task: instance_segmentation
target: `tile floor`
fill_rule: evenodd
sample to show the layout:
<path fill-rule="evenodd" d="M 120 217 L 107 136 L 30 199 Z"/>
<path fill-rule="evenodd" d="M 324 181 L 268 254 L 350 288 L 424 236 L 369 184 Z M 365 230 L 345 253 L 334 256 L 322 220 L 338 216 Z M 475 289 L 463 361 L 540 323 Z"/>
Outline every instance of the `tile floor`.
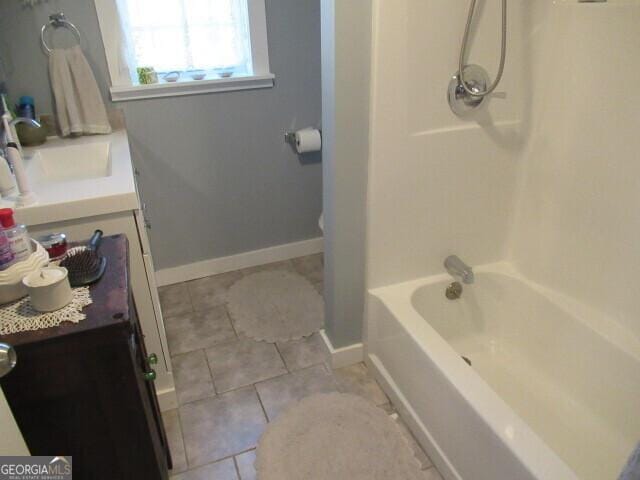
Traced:
<path fill-rule="evenodd" d="M 256 342 L 235 332 L 226 307 L 226 295 L 230 286 L 244 275 L 267 269 L 287 269 L 301 274 L 322 293 L 323 283 L 322 255 L 314 255 L 306 257 L 214 276 L 161 288 L 160 293 L 180 408 L 163 413 L 174 462 L 171 479 L 176 480 L 251 480 L 257 478 L 253 466 L 256 445 L 267 423 L 273 420 L 291 404 L 311 394 L 337 391 L 361 395 L 387 411 L 393 410 L 387 397 L 369 374 L 364 363 L 332 371 L 328 364 L 328 355 L 319 333 L 302 340 L 272 344 Z M 427 480 L 441 480 L 440 475 L 414 441 L 414 446 L 423 466 Z"/>

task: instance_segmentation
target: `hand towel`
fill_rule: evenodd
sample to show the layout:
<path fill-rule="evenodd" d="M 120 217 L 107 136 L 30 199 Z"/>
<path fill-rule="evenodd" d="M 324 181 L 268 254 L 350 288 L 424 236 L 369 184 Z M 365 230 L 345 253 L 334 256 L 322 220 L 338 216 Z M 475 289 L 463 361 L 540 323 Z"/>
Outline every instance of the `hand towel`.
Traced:
<path fill-rule="evenodd" d="M 50 78 L 56 106 L 57 120 L 62 136 L 90 134 L 107 134 L 111 132 L 105 106 L 92 70 L 79 45 L 68 49 L 55 49 L 50 53 L 49 62 Z"/>
<path fill-rule="evenodd" d="M 618 480 L 640 480 L 640 443 L 631 455 L 626 466 L 624 470 L 621 474 Z"/>

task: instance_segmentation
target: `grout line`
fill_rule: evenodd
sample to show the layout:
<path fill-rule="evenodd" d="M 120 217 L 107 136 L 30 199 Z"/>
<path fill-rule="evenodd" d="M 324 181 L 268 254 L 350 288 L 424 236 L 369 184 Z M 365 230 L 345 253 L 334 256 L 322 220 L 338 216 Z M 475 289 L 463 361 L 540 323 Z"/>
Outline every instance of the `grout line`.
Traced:
<path fill-rule="evenodd" d="M 179 404 L 179 407 L 200 401 L 240 390 L 246 388 L 271 381 L 288 375 L 292 375 L 323 365 L 326 374 L 333 376 L 334 372 L 329 365 L 325 361 L 305 367 L 301 369 L 290 371 L 287 366 L 276 344 L 274 344 L 283 362 L 287 372 L 250 384 L 239 386 L 223 392 L 219 390 L 216 384 L 214 375 L 212 371 L 206 351 L 207 349 L 239 341 L 239 339 L 229 340 L 205 349 L 198 349 L 183 353 L 173 356 L 175 357 L 200 350 L 204 350 L 205 359 L 213 386 L 215 395 L 213 396 L 208 396 Z"/>
<path fill-rule="evenodd" d="M 187 402 L 180 404 L 178 408 L 184 406 L 194 403 L 209 399 L 217 398 L 217 397 L 241 390 L 249 388 L 253 386 L 254 387 L 259 384 L 265 383 L 269 381 L 299 372 L 321 365 L 317 364 L 301 370 L 297 370 L 293 372 L 280 374 L 276 376 L 267 379 L 261 380 L 257 382 L 236 387 L 232 389 L 224 391 L 219 391 L 216 385 L 212 375 L 211 375 L 215 393 L 216 394 L 212 396 L 210 395 L 199 399 L 191 400 Z M 210 365 L 208 365 L 210 373 L 211 374 Z"/>
<path fill-rule="evenodd" d="M 226 301 L 223 305 L 227 318 L 236 337 L 239 341 L 240 337 L 237 331 L 233 320 L 231 316 Z"/>
<path fill-rule="evenodd" d="M 284 377 L 288 375 L 292 375 L 295 373 L 302 370 L 298 370 L 298 371 L 288 373 L 284 373 L 270 378 L 268 379 L 261 380 L 251 385 L 257 385 L 268 382 L 272 380 L 278 379 Z"/>
<path fill-rule="evenodd" d="M 260 404 L 267 423 L 271 422 L 270 421 L 263 403 L 258 390 L 255 383 L 254 385 L 253 385 L 253 386 L 257 396 L 258 400 Z"/>
<path fill-rule="evenodd" d="M 211 382 L 216 396 L 220 395 L 220 394 L 217 387 L 215 382 L 213 373 L 211 369 L 211 366 L 209 362 L 208 356 L 205 349 L 202 349 L 204 354 L 205 359 L 209 373 Z"/>
<path fill-rule="evenodd" d="M 280 358 L 283 363 L 284 366 L 287 371 L 287 373 L 292 373 L 291 369 L 289 367 L 286 362 L 276 342 L 276 343 L 273 343 L 274 346 L 279 355 Z"/>
<path fill-rule="evenodd" d="M 239 466 L 237 461 L 237 457 L 235 454 L 233 457 L 233 462 L 235 467 L 236 473 L 238 480 L 242 480 L 242 477 L 240 473 Z"/>
<path fill-rule="evenodd" d="M 284 377 L 288 375 L 296 375 L 300 373 L 311 369 L 319 366 L 324 364 L 318 363 L 320 364 L 316 364 L 303 368 L 304 369 L 295 370 L 289 373 L 286 373 L 272 377 L 268 379 L 260 380 L 252 385 L 255 386 L 277 379 Z M 332 371 L 326 371 L 327 367 L 325 364 L 325 370 L 328 375 L 332 375 Z M 240 387 L 241 388 L 245 388 L 248 386 Z M 234 391 L 233 389 L 229 391 Z M 229 392 L 224 392 L 227 393 Z"/>
<path fill-rule="evenodd" d="M 252 451 L 256 450 L 257 446 L 229 455 L 225 456 L 210 462 L 195 466 L 186 470 L 182 472 L 175 472 L 176 474 L 180 474 L 187 473 L 191 471 L 221 462 L 227 460 L 232 459 L 237 468 L 235 457 L 239 456 Z M 240 477 L 238 472 L 239 479 Z"/>

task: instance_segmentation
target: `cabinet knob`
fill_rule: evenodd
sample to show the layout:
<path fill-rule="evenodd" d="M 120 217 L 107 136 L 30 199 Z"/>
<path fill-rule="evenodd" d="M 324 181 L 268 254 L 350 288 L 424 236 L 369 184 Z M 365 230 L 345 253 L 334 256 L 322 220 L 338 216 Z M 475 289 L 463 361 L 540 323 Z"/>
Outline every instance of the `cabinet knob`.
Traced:
<path fill-rule="evenodd" d="M 13 347 L 4 343 L 0 343 L 0 377 L 2 377 L 9 373 L 16 365 L 17 361 L 17 356 L 15 351 Z"/>
<path fill-rule="evenodd" d="M 147 357 L 148 364 L 150 365 L 154 365 L 158 364 L 158 358 L 156 354 L 154 352 Z"/>
<path fill-rule="evenodd" d="M 151 369 L 150 371 L 144 373 L 144 379 L 147 381 L 155 381 L 157 376 L 155 370 Z"/>

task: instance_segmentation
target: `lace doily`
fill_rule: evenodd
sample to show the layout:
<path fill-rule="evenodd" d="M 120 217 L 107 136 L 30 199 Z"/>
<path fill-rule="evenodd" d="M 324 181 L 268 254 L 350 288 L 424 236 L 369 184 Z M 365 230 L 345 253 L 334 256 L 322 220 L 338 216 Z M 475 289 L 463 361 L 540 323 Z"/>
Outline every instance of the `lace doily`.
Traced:
<path fill-rule="evenodd" d="M 64 322 L 78 323 L 87 317 L 82 311 L 86 306 L 90 305 L 92 301 L 88 287 L 81 287 L 73 290 L 73 299 L 67 306 L 57 311 L 46 313 L 38 312 L 32 307 L 28 296 L 4 307 L 0 309 L 0 335 L 4 335 L 27 331 L 32 331 L 54 327 L 59 325 Z"/>

